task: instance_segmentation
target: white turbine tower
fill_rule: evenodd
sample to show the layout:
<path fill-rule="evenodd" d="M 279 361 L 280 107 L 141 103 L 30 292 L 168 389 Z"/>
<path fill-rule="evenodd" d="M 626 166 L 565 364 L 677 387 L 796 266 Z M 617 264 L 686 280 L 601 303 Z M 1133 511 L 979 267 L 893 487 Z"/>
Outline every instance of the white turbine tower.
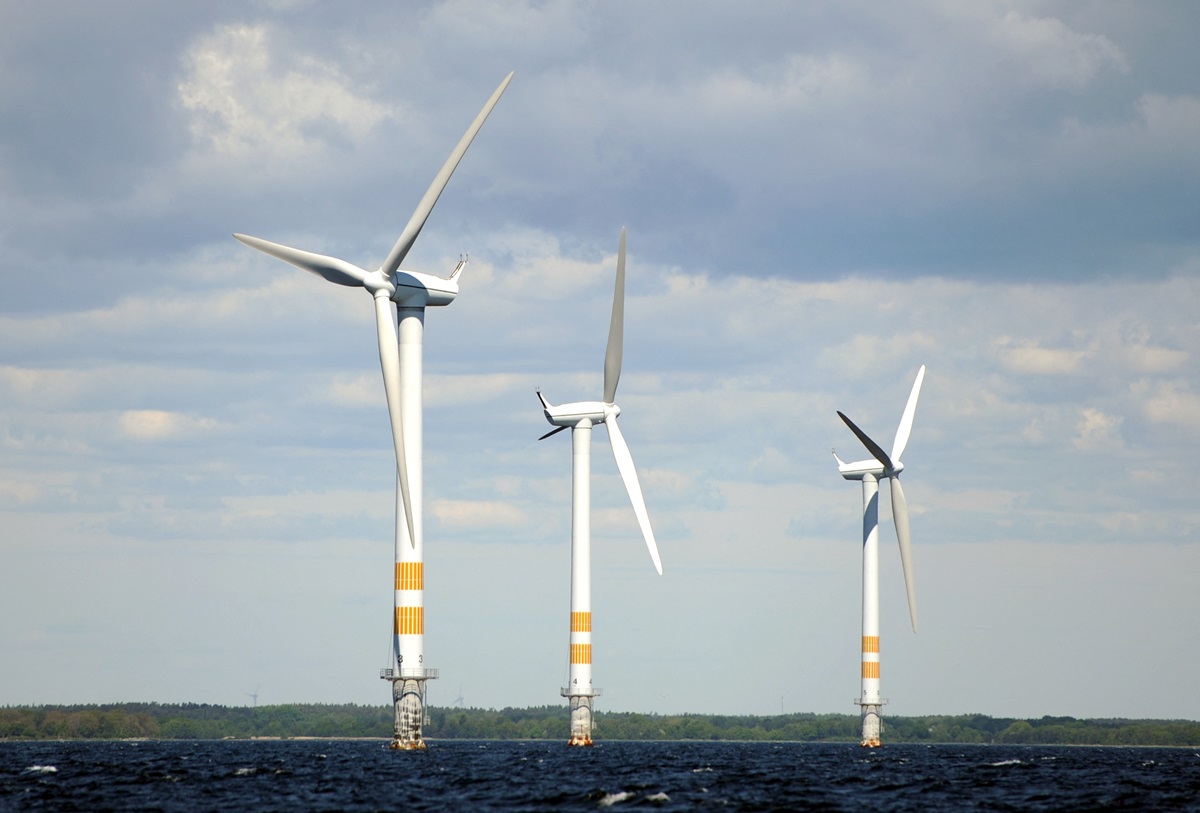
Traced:
<path fill-rule="evenodd" d="M 457 165 L 512 78 L 511 72 L 500 84 L 465 133 L 433 181 L 383 264 L 372 272 L 338 258 L 320 255 L 240 234 L 234 236 L 247 245 L 340 285 L 365 288 L 374 299 L 379 354 L 397 465 L 397 481 L 392 666 L 381 671 L 381 677 L 392 682 L 395 710 L 394 749 L 424 749 L 422 727 L 425 716 L 425 682 L 438 674 L 424 664 L 422 393 L 423 329 L 425 307 L 450 305 L 459 291 L 458 278 L 466 260 L 461 260 L 448 279 L 400 268 Z"/>
<path fill-rule="evenodd" d="M 879 600 L 878 519 L 878 482 L 880 478 L 890 479 L 891 502 L 913 631 L 918 630 L 907 505 L 899 476 L 904 467 L 900 459 L 909 439 L 925 369 L 922 365 L 918 372 L 896 434 L 890 456 L 843 413 L 837 413 L 872 454 L 870 459 L 847 463 L 836 456 L 839 473 L 847 480 L 862 480 L 864 509 L 863 520 L 862 620 L 861 646 L 862 650 L 861 697 L 855 702 L 860 706 L 862 719 L 862 745 L 868 747 L 880 746 L 882 704 L 886 702 L 880 695 Z"/>
<path fill-rule="evenodd" d="M 592 683 L 592 626 L 590 560 L 590 454 L 592 425 L 605 424 L 618 469 L 629 496 L 656 570 L 661 576 L 662 567 L 631 453 L 617 425 L 617 417 L 621 411 L 614 401 L 622 362 L 625 261 L 625 230 L 621 230 L 612 313 L 604 367 L 603 400 L 552 405 L 538 392 L 547 420 L 557 428 L 542 436 L 541 440 L 568 428 L 572 428 L 572 493 L 569 685 L 561 689 L 561 695 L 569 699 L 570 717 L 570 745 L 592 746 L 593 698 L 601 693 Z"/>

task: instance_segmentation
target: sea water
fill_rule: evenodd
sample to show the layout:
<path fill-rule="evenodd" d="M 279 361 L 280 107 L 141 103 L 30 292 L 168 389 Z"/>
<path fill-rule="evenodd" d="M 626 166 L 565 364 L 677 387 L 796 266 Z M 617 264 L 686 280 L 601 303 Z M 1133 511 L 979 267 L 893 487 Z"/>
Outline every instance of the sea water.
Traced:
<path fill-rule="evenodd" d="M 561 742 L 437 741 L 424 752 L 390 752 L 386 740 L 228 740 L 220 741 L 0 741 L 0 810 L 278 811 L 611 810 L 835 811 L 1092 810 L 1200 810 L 1200 749 L 1154 748 L 885 744 L 881 749 L 863 749 L 855 744 L 691 742 L 603 742 L 591 748 L 569 748 Z"/>

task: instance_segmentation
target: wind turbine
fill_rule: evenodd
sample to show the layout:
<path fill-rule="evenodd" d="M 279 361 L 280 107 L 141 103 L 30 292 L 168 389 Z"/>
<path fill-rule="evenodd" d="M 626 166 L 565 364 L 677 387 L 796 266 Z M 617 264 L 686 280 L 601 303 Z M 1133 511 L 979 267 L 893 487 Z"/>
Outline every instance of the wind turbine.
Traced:
<path fill-rule="evenodd" d="M 457 165 L 513 77 L 511 72 L 497 87 L 432 182 L 385 261 L 372 272 L 341 259 L 308 252 L 242 234 L 233 235 L 247 245 L 339 285 L 364 288 L 373 298 L 380 361 L 397 465 L 397 480 L 392 665 L 379 676 L 392 682 L 395 713 L 393 749 L 424 749 L 422 727 L 425 716 L 425 681 L 436 678 L 438 670 L 426 668 L 423 658 L 424 611 L 423 574 L 422 348 L 425 307 L 450 305 L 459 291 L 458 278 L 467 260 L 461 260 L 448 279 L 400 268 Z"/>
<path fill-rule="evenodd" d="M 632 456 L 617 424 L 620 408 L 614 401 L 622 363 L 626 231 L 622 228 L 619 246 L 612 313 L 604 365 L 603 400 L 552 405 L 537 391 L 546 419 L 557 428 L 541 436 L 541 440 L 568 428 L 572 429 L 572 521 L 569 672 L 569 685 L 561 689 L 561 695 L 569 699 L 570 717 L 570 745 L 591 746 L 593 699 L 602 693 L 592 684 L 592 630 L 590 556 L 590 454 L 592 427 L 596 424 L 605 424 L 616 462 L 656 570 L 661 576 L 662 566 Z"/>
<path fill-rule="evenodd" d="M 900 459 L 910 437 L 916 407 L 925 372 L 923 364 L 918 372 L 897 430 L 890 456 L 842 412 L 837 413 L 873 456 L 869 459 L 846 463 L 834 454 L 840 474 L 847 480 L 861 480 L 863 485 L 862 656 L 861 697 L 855 702 L 860 706 L 862 718 L 862 746 L 875 748 L 880 745 L 882 705 L 887 702 L 880 697 L 879 600 L 878 519 L 878 482 L 881 477 L 890 480 L 891 504 L 905 583 L 911 624 L 914 632 L 918 630 L 907 502 L 898 476 L 904 467 Z"/>

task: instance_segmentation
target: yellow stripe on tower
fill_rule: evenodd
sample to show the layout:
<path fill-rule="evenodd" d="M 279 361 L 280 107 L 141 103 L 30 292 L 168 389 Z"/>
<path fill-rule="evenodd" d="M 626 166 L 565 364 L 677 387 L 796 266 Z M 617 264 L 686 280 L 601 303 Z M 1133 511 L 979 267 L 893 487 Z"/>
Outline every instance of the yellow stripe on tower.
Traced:
<path fill-rule="evenodd" d="M 423 606 L 401 606 L 395 608 L 394 634 L 423 634 Z"/>
<path fill-rule="evenodd" d="M 395 567 L 395 590 L 423 590 L 423 562 L 396 562 Z"/>
<path fill-rule="evenodd" d="M 879 646 L 879 636 L 862 636 L 862 651 L 865 653 L 877 653 L 880 651 Z"/>
<path fill-rule="evenodd" d="M 862 677 L 878 679 L 880 678 L 880 663 L 877 661 L 862 661 Z"/>
<path fill-rule="evenodd" d="M 592 664 L 592 644 L 570 644 L 570 662 L 574 664 Z"/>
<path fill-rule="evenodd" d="M 591 612 L 571 612 L 571 632 L 592 632 Z"/>

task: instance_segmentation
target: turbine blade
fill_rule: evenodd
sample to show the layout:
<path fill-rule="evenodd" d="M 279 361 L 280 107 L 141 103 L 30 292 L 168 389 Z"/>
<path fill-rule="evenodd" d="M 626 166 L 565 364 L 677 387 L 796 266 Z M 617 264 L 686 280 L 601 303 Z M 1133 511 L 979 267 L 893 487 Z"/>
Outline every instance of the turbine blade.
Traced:
<path fill-rule="evenodd" d="M 539 441 L 543 440 L 564 430 L 570 427 L 565 426 L 559 426 L 549 432 L 538 438 Z"/>
<path fill-rule="evenodd" d="M 615 402 L 615 395 L 621 371 L 623 351 L 623 319 L 625 276 L 625 256 L 626 240 L 624 226 L 621 233 L 619 246 L 612 312 L 609 335 L 604 364 L 604 384 L 603 401 L 610 404 Z"/>
<path fill-rule="evenodd" d="M 868 436 L 843 413 L 839 411 L 837 413 L 851 430 L 871 453 L 874 458 L 884 465 L 885 469 L 889 470 L 893 468 L 892 461 L 884 451 Z"/>
<path fill-rule="evenodd" d="M 365 270 L 349 262 L 336 258 L 289 247 L 259 238 L 241 234 L 233 234 L 235 238 L 247 246 L 320 276 L 333 283 L 346 286 L 361 286 L 367 274 Z"/>
<path fill-rule="evenodd" d="M 915 598 L 915 587 L 913 573 L 913 563 L 909 527 L 909 516 L 905 497 L 899 478 L 894 476 L 890 478 L 891 488 L 891 502 L 905 583 L 911 624 L 915 634 L 917 630 L 917 614 Z"/>
<path fill-rule="evenodd" d="M 910 436 L 918 399 L 925 372 L 925 367 L 923 364 L 918 372 L 894 439 L 892 454 L 892 459 L 898 462 L 906 446 Z"/>
<path fill-rule="evenodd" d="M 390 276 L 398 269 L 417 238 L 439 197 L 466 151 L 511 80 L 514 73 L 510 73 L 500 84 L 471 124 L 427 190 L 396 243 L 381 267 L 384 274 Z"/>
<path fill-rule="evenodd" d="M 374 297 L 379 351 L 386 398 L 393 438 L 404 514 L 411 545 L 415 548 L 415 536 L 409 484 L 408 469 L 401 417 L 400 377 L 397 328 L 394 319 L 390 299 L 382 293 Z"/>
<path fill-rule="evenodd" d="M 628 493 L 654 565 L 659 575 L 662 575 L 662 566 L 642 493 L 630 451 L 618 427 L 615 416 L 607 418 L 605 422 L 607 427 L 610 441 L 618 469 Z"/>

